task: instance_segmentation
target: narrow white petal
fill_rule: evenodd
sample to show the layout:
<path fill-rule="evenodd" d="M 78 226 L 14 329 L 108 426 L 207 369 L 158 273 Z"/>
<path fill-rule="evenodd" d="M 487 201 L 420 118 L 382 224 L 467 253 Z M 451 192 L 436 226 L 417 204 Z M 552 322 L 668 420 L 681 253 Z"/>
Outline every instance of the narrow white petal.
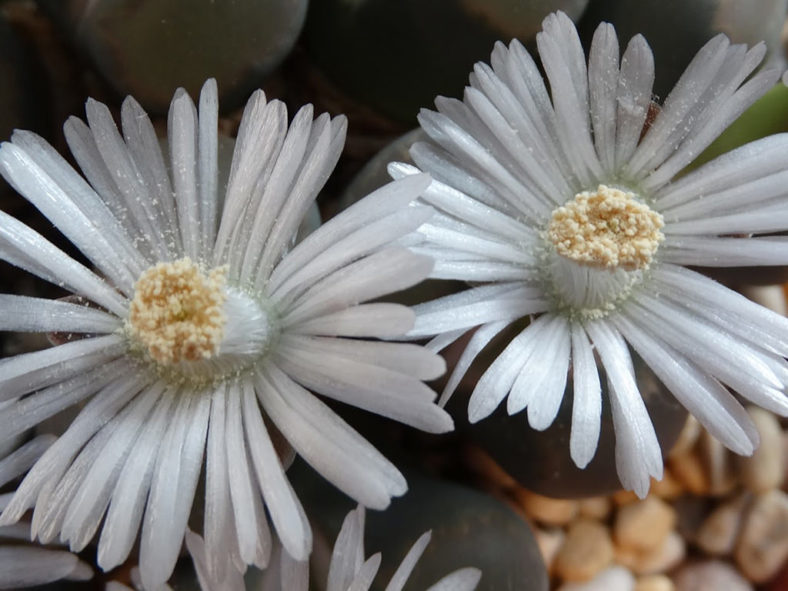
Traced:
<path fill-rule="evenodd" d="M 145 182 L 136 166 L 107 106 L 91 98 L 86 103 L 86 114 L 97 156 L 101 159 L 101 165 L 97 162 L 80 162 L 84 171 L 88 173 L 85 164 L 90 168 L 94 168 L 98 165 L 106 176 L 106 181 L 122 199 L 120 207 L 132 217 L 137 231 L 129 234 L 147 246 L 145 250 L 158 259 L 167 255 L 167 247 L 163 240 L 166 223 L 162 210 L 156 207 L 146 189 Z M 105 191 L 99 190 L 103 197 Z"/>
<path fill-rule="evenodd" d="M 425 591 L 473 591 L 477 586 L 482 577 L 482 571 L 473 567 L 465 567 L 447 575 L 431 586 Z"/>
<path fill-rule="evenodd" d="M 573 401 L 570 441 L 570 454 L 577 467 L 585 468 L 594 456 L 598 445 L 601 424 L 602 402 L 599 374 L 593 351 L 583 328 L 579 325 L 573 324 L 571 330 L 572 347 Z"/>
<path fill-rule="evenodd" d="M 258 396 L 265 409 L 297 452 L 321 474 L 341 490 L 367 507 L 382 509 L 388 506 L 391 496 L 403 494 L 407 488 L 404 478 L 392 464 L 326 406 L 275 368 L 268 369 L 268 381 L 261 380 Z"/>
<path fill-rule="evenodd" d="M 193 102 L 184 89 L 179 88 L 173 97 L 169 111 L 168 136 L 175 200 L 181 239 L 185 255 L 195 260 L 200 260 L 205 246 L 201 244 L 202 234 L 198 189 L 197 164 L 197 134 L 197 112 Z"/>
<path fill-rule="evenodd" d="M 0 584 L 0 589 L 15 589 L 40 585 L 64 579 L 85 580 L 92 578 L 93 574 L 91 569 L 85 564 L 80 562 L 77 556 L 66 551 L 52 550 L 41 548 L 21 546 L 5 546 L 0 548 L 0 570 L 3 574 Z"/>
<path fill-rule="evenodd" d="M 345 591 L 349 587 L 357 573 L 364 563 L 364 543 L 365 511 L 363 506 L 360 506 L 349 512 L 345 517 L 333 547 L 326 584 L 326 591 Z"/>
<path fill-rule="evenodd" d="M 125 459 L 133 448 L 135 442 L 153 407 L 159 399 L 164 389 L 163 384 L 157 384 L 135 398 L 124 410 L 123 415 L 104 429 L 111 429 L 112 435 L 100 451 L 75 494 L 65 515 L 61 530 L 61 539 L 68 540 L 74 550 L 81 551 L 93 537 L 109 504 L 111 493 L 122 470 Z"/>
<path fill-rule="evenodd" d="M 53 486 L 65 472 L 74 458 L 86 442 L 122 409 L 128 402 L 146 383 L 129 367 L 125 373 L 116 374 L 116 379 L 104 388 L 88 402 L 66 431 L 42 456 L 29 472 L 18 488 L 11 502 L 0 517 L 0 525 L 5 525 L 18 520 L 25 511 L 33 505 L 33 501 L 39 494 L 43 487 Z M 37 516 L 34 512 L 34 523 Z"/>
<path fill-rule="evenodd" d="M 716 438 L 738 454 L 750 455 L 757 444 L 757 432 L 748 414 L 733 396 L 715 380 L 703 372 L 681 354 L 639 328 L 624 316 L 619 316 L 613 321 L 642 358 L 689 412 Z"/>
<path fill-rule="evenodd" d="M 238 544 L 241 558 L 246 564 L 254 564 L 262 569 L 267 565 L 270 557 L 272 543 L 270 533 L 261 504 L 262 497 L 261 489 L 253 483 L 245 438 L 243 419 L 241 384 L 228 386 L 227 415 L 225 436 L 227 440 L 225 460 L 228 474 L 230 495 L 237 533 Z M 256 402 L 250 412 L 260 414 Z M 251 391 L 244 395 L 252 402 L 253 398 Z M 257 453 L 271 452 L 270 448 Z M 245 388 L 249 390 L 249 383 L 245 382 Z M 262 441 L 261 445 L 265 446 L 266 442 Z"/>
<path fill-rule="evenodd" d="M 110 333 L 118 329 L 121 321 L 116 317 L 100 310 L 64 301 L 52 300 L 4 294 L 0 294 L 0 330 L 7 331 L 34 332 Z"/>
<path fill-rule="evenodd" d="M 739 238 L 708 236 L 681 236 L 673 235 L 660 250 L 660 257 L 666 262 L 682 265 L 695 265 L 717 267 L 748 266 L 775 266 L 788 264 L 788 240 L 783 237 L 768 238 L 764 237 L 752 238 Z"/>
<path fill-rule="evenodd" d="M 305 156 L 291 185 L 285 189 L 283 194 L 274 196 L 274 209 L 265 209 L 261 207 L 258 212 L 271 221 L 273 226 L 265 225 L 266 238 L 256 251 L 256 232 L 261 229 L 255 224 L 244 260 L 244 269 L 255 269 L 259 266 L 256 285 L 262 287 L 295 235 L 301 222 L 334 168 L 343 148 L 347 122 L 345 116 L 339 116 L 332 120 L 325 113 L 315 120 Z M 274 211 L 278 212 L 274 217 Z"/>
<path fill-rule="evenodd" d="M 52 444 L 57 438 L 53 435 L 41 435 L 28 442 L 0 461 L 0 486 L 4 485 L 13 479 L 22 474 L 34 464 L 38 459 Z"/>
<path fill-rule="evenodd" d="M 332 245 L 342 241 L 344 237 L 378 220 L 386 217 L 404 208 L 429 186 L 430 180 L 427 175 L 420 174 L 387 184 L 353 205 L 346 210 L 329 220 L 308 236 L 291 251 L 274 270 L 269 281 L 269 288 L 273 293 L 285 281 Z"/>
<path fill-rule="evenodd" d="M 226 449 L 226 409 L 227 387 L 223 384 L 215 388 L 212 394 L 205 455 L 205 492 L 203 529 L 205 546 L 208 550 L 203 567 L 211 580 L 220 581 L 226 576 L 228 567 L 232 569 L 229 549 L 233 547 L 232 539 L 236 534 L 239 525 L 231 512 L 230 487 L 228 476 L 228 457 Z M 243 525 L 252 525 L 247 518 Z M 244 560 L 247 565 L 252 560 Z"/>
<path fill-rule="evenodd" d="M 372 303 L 359 305 L 332 313 L 327 314 L 287 327 L 287 331 L 292 334 L 306 334 L 328 336 L 391 338 L 401 336 L 413 328 L 415 320 L 415 314 L 412 309 L 402 305 L 385 303 Z"/>
<path fill-rule="evenodd" d="M 123 131 L 129 151 L 144 183 L 150 200 L 156 204 L 155 210 L 161 217 L 160 223 L 164 228 L 164 234 L 160 237 L 167 246 L 171 258 L 175 258 L 182 252 L 173 191 L 169 175 L 162 152 L 158 136 L 148 115 L 133 97 L 129 96 L 122 102 L 121 117 Z"/>
<path fill-rule="evenodd" d="M 490 415 L 510 391 L 534 344 L 534 339 L 530 336 L 541 329 L 553 316 L 544 314 L 535 320 L 511 341 L 485 372 L 475 387 L 470 400 L 468 410 L 470 422 L 474 423 Z"/>
<path fill-rule="evenodd" d="M 613 173 L 615 168 L 616 130 L 616 112 L 620 105 L 617 94 L 619 79 L 619 49 L 618 40 L 613 26 L 608 23 L 601 23 L 594 34 L 588 60 L 589 106 L 595 147 L 602 167 L 608 174 Z"/>
<path fill-rule="evenodd" d="M 421 535 L 411 547 L 393 575 L 384 591 L 401 591 L 430 541 L 432 532 L 428 531 Z"/>
<path fill-rule="evenodd" d="M 115 334 L 82 339 L 39 351 L 19 355 L 0 360 L 0 400 L 7 400 L 45 387 L 71 377 L 80 372 L 94 368 L 119 356 L 125 351 L 126 346 L 123 338 Z"/>
<path fill-rule="evenodd" d="M 236 140 L 222 213 L 214 251 L 214 263 L 218 264 L 227 259 L 230 252 L 234 252 L 231 246 L 239 242 L 244 245 L 249 230 L 244 231 L 244 225 L 249 222 L 248 218 L 254 214 L 248 209 L 253 201 L 256 203 L 265 187 L 282 146 L 287 128 L 287 115 L 285 105 L 280 101 L 267 102 L 263 91 L 256 91 L 246 104 Z"/>
<path fill-rule="evenodd" d="M 435 393 L 416 376 L 411 373 L 403 373 L 396 367 L 392 368 L 367 362 L 336 350 L 336 347 L 326 347 L 317 342 L 311 346 L 301 337 L 290 336 L 282 339 L 276 358 L 277 364 L 301 384 L 321 394 L 352 405 L 396 420 L 428 432 L 439 433 L 451 430 L 453 426 L 450 416 L 434 403 Z M 423 349 L 420 353 L 414 345 L 410 345 L 419 355 L 410 354 L 399 359 L 394 356 L 388 359 L 382 358 L 381 362 L 396 365 L 409 358 L 414 359 L 422 357 L 428 366 L 421 369 L 430 371 L 426 375 L 439 376 L 445 369 L 442 359 Z"/>
<path fill-rule="evenodd" d="M 603 363 L 609 380 L 609 395 L 616 437 L 616 462 L 618 474 L 624 487 L 633 491 L 641 498 L 645 497 L 650 485 L 650 476 L 661 479 L 663 470 L 661 451 L 653 426 L 642 398 L 637 387 L 629 353 L 621 337 L 602 320 L 587 323 L 586 330 L 591 337 Z"/>
<path fill-rule="evenodd" d="M 316 317 L 322 314 L 335 311 L 407 288 L 426 278 L 433 265 L 432 260 L 412 253 L 407 249 L 387 248 L 351 264 L 331 274 L 314 285 L 292 304 L 287 312 L 283 314 L 283 322 L 292 323 Z"/>
<path fill-rule="evenodd" d="M 357 573 L 352 583 L 348 588 L 348 591 L 369 591 L 370 588 L 379 569 L 382 559 L 382 553 L 376 553 L 369 558 L 362 566 Z"/>
<path fill-rule="evenodd" d="M 125 298 L 98 276 L 66 254 L 33 230 L 0 210 L 0 258 L 12 264 L 36 275 L 49 282 L 66 288 L 75 293 L 86 297 L 120 317 L 125 317 L 127 308 Z"/>
<path fill-rule="evenodd" d="M 312 543 L 311 529 L 300 504 L 285 475 L 283 467 L 264 425 L 259 407 L 255 397 L 254 387 L 247 381 L 243 381 L 243 425 L 250 457 L 272 521 L 282 544 L 292 556 L 302 561 L 308 557 Z"/>
<path fill-rule="evenodd" d="M 441 407 L 445 407 L 454 392 L 467 372 L 470 366 L 476 358 L 492 339 L 502 331 L 509 325 L 509 321 L 501 321 L 483 325 L 476 330 L 468 342 L 460 357 L 455 365 L 444 389 L 441 395 L 438 403 Z"/>
<path fill-rule="evenodd" d="M 141 521 L 155 465 L 156 456 L 167 429 L 172 419 L 172 412 L 177 392 L 171 389 L 164 392 L 152 415 L 145 425 L 132 450 L 128 455 L 113 492 L 99 541 L 97 561 L 103 570 L 110 570 L 125 561 L 135 542 Z"/>
<path fill-rule="evenodd" d="M 202 463 L 210 406 L 210 397 L 191 392 L 189 396 L 181 395 L 184 401 L 176 409 L 159 453 L 143 522 L 140 546 L 140 567 L 142 579 L 146 587 L 154 589 L 169 579 L 180 551 Z"/>
<path fill-rule="evenodd" d="M 431 217 L 433 212 L 431 208 L 417 206 L 406 208 L 371 223 L 347 235 L 315 256 L 294 273 L 275 290 L 270 292 L 270 296 L 284 305 L 302 293 L 318 280 L 350 263 L 379 249 L 393 242 L 402 236 L 414 231 Z"/>
<path fill-rule="evenodd" d="M 617 102 L 616 121 L 615 166 L 618 170 L 626 163 L 635 151 L 645 123 L 651 101 L 654 78 L 654 59 L 652 51 L 642 35 L 636 35 L 630 41 L 622 57 L 616 98 Z"/>
<path fill-rule="evenodd" d="M 213 248 L 217 230 L 217 218 L 219 210 L 218 177 L 218 96 L 216 80 L 212 78 L 204 83 L 200 93 L 199 106 L 198 133 L 198 158 L 197 167 L 199 194 L 200 221 L 202 233 L 201 240 L 204 249 L 204 257 Z"/>
<path fill-rule="evenodd" d="M 552 424 L 559 411 L 564 394 L 568 375 L 570 354 L 570 329 L 565 319 L 558 317 L 555 323 L 551 328 L 548 335 L 549 341 L 545 340 L 545 346 L 536 350 L 529 361 L 529 365 L 533 365 L 531 388 L 538 394 L 531 399 L 528 407 L 528 420 L 531 427 L 537 430 L 544 430 Z"/>

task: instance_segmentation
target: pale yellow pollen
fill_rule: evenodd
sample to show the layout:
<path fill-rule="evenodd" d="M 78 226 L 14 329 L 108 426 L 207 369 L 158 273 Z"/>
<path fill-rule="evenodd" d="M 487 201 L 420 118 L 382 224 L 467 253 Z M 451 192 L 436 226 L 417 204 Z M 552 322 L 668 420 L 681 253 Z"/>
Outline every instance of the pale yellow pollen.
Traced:
<path fill-rule="evenodd" d="M 135 291 L 131 304 L 127 327 L 132 337 L 146 348 L 151 358 L 163 365 L 206 359 L 216 355 L 223 337 L 226 318 L 223 309 L 225 298 L 226 267 L 216 268 L 206 274 L 188 257 L 173 262 L 159 263 L 143 272 L 134 287 Z"/>
<path fill-rule="evenodd" d="M 547 237 L 554 245 L 558 254 L 584 265 L 599 268 L 623 268 L 629 270 L 648 268 L 664 236 L 660 230 L 664 225 L 662 216 L 634 198 L 634 194 L 600 184 L 596 191 L 588 191 L 577 194 L 573 199 L 553 212 L 547 231 Z"/>

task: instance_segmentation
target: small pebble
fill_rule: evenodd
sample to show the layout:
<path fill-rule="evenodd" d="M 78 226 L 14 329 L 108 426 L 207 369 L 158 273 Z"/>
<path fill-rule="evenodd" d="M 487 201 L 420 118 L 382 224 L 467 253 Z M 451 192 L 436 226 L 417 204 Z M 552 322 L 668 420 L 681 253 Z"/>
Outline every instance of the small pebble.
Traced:
<path fill-rule="evenodd" d="M 760 286 L 750 285 L 742 288 L 741 293 L 753 301 L 783 316 L 788 315 L 788 308 L 784 291 L 782 285 L 766 285 Z"/>
<path fill-rule="evenodd" d="M 690 413 L 687 418 L 677 440 L 669 452 L 668 457 L 671 457 L 689 452 L 693 448 L 699 437 L 701 432 L 701 427 L 697 420 Z"/>
<path fill-rule="evenodd" d="M 708 516 L 698 530 L 695 540 L 699 547 L 708 554 L 718 556 L 729 556 L 733 551 L 742 520 L 743 512 L 750 498 L 749 494 L 742 494 L 733 499 L 718 506 Z"/>
<path fill-rule="evenodd" d="M 676 532 L 671 532 L 660 546 L 649 551 L 640 551 L 616 552 L 617 562 L 629 568 L 637 575 L 652 575 L 666 572 L 678 565 L 686 557 L 686 541 Z"/>
<path fill-rule="evenodd" d="M 737 484 L 737 479 L 734 473 L 728 450 L 720 442 L 707 432 L 703 430 L 699 443 L 700 456 L 705 460 L 708 478 L 709 494 L 713 496 L 725 496 L 734 490 Z"/>
<path fill-rule="evenodd" d="M 603 571 L 590 581 L 566 583 L 560 586 L 557 591 L 634 591 L 635 587 L 635 580 L 633 575 L 628 569 L 618 566 L 614 566 Z"/>
<path fill-rule="evenodd" d="M 637 579 L 634 591 L 675 591 L 676 587 L 672 580 L 664 574 L 642 576 Z"/>
<path fill-rule="evenodd" d="M 676 512 L 671 506 L 654 496 L 650 496 L 641 501 L 620 507 L 617 513 L 614 525 L 614 539 L 618 545 L 640 551 L 647 551 L 659 547 L 664 541 L 676 523 Z"/>
<path fill-rule="evenodd" d="M 577 500 L 555 499 L 537 494 L 522 488 L 519 488 L 514 491 L 519 503 L 528 515 L 533 519 L 538 522 L 549 525 L 566 525 L 577 515 L 578 509 L 578 504 Z"/>
<path fill-rule="evenodd" d="M 653 494 L 665 500 L 672 500 L 684 494 L 685 490 L 682 484 L 675 477 L 667 466 L 664 471 L 663 478 L 659 480 L 652 479 L 652 483 L 650 491 Z"/>
<path fill-rule="evenodd" d="M 779 422 L 773 413 L 759 408 L 752 407 L 748 409 L 751 417 L 760 435 L 761 441 L 759 446 L 755 451 L 752 456 L 739 458 L 739 464 L 741 479 L 745 487 L 754 492 L 759 493 L 780 487 L 784 481 L 785 471 L 785 460 L 783 456 L 782 433 Z"/>
<path fill-rule="evenodd" d="M 669 468 L 673 474 L 689 492 L 699 496 L 703 496 L 709 493 L 709 482 L 707 472 L 702 461 L 694 451 L 692 451 L 669 457 Z"/>
<path fill-rule="evenodd" d="M 565 581 L 589 581 L 613 562 L 614 553 L 613 543 L 608 528 L 596 521 L 589 519 L 580 519 L 571 524 L 567 532 L 566 538 L 556 556 L 554 565 L 556 574 Z"/>
<path fill-rule="evenodd" d="M 539 528 L 533 528 L 534 533 L 537 544 L 548 572 L 552 574 L 554 569 L 555 558 L 565 539 L 566 534 L 562 528 L 549 528 L 545 529 Z"/>
<path fill-rule="evenodd" d="M 674 582 L 676 586 L 676 591 L 753 591 L 753 587 L 737 570 L 727 563 L 715 559 L 707 562 L 691 564 L 684 567 L 675 575 Z"/>
<path fill-rule="evenodd" d="M 611 500 L 607 497 L 599 496 L 579 500 L 579 515 L 585 517 L 601 520 L 605 520 L 610 515 L 612 508 Z"/>
<path fill-rule="evenodd" d="M 788 495 L 777 489 L 756 497 L 745 518 L 735 552 L 735 559 L 741 571 L 749 580 L 759 583 L 767 581 L 776 575 L 788 558 Z"/>

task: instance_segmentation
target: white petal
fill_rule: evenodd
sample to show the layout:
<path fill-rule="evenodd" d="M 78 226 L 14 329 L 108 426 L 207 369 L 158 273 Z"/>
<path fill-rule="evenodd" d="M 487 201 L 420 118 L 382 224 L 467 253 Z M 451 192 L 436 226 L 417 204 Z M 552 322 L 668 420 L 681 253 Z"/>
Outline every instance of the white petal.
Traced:
<path fill-rule="evenodd" d="M 482 577 L 482 571 L 473 567 L 466 567 L 450 573 L 428 588 L 426 591 L 473 591 L 477 586 Z"/>
<path fill-rule="evenodd" d="M 169 579 L 179 554 L 202 464 L 210 405 L 210 398 L 204 394 L 190 392 L 181 394 L 183 401 L 176 409 L 159 453 L 143 522 L 140 546 L 140 569 L 144 586 L 155 589 Z"/>
<path fill-rule="evenodd" d="M 595 147 L 603 169 L 609 174 L 614 172 L 615 166 L 616 132 L 616 114 L 619 104 L 617 93 L 619 81 L 619 49 L 618 40 L 613 26 L 608 23 L 601 23 L 594 33 L 588 60 L 588 77 L 590 112 Z"/>
<path fill-rule="evenodd" d="M 0 461 L 0 486 L 4 485 L 29 469 L 56 439 L 55 435 L 41 435 L 28 442 Z"/>
<path fill-rule="evenodd" d="M 205 249 L 205 256 L 213 248 L 217 230 L 217 218 L 219 210 L 218 179 L 218 96 L 216 80 L 212 78 L 205 82 L 201 90 L 199 102 L 198 137 L 198 160 L 197 167 L 199 194 L 199 204 L 202 235 L 202 244 Z"/>
<path fill-rule="evenodd" d="M 415 320 L 415 313 L 409 308 L 400 304 L 377 303 L 359 305 L 332 313 L 327 314 L 287 327 L 287 331 L 292 334 L 309 334 L 313 335 L 388 338 L 402 336 L 413 327 Z"/>
<path fill-rule="evenodd" d="M 110 570 L 125 561 L 136 540 L 153 474 L 157 452 L 163 440 L 167 427 L 172 422 L 172 412 L 177 392 L 171 389 L 164 392 L 151 417 L 146 423 L 126 461 L 114 489 L 98 545 L 97 563 L 105 570 Z"/>
<path fill-rule="evenodd" d="M 431 539 L 431 532 L 428 531 L 421 535 L 411 547 L 393 575 L 385 591 L 402 591 L 404 586 Z"/>
<path fill-rule="evenodd" d="M 621 59 L 620 71 L 616 99 L 617 103 L 616 120 L 615 165 L 617 171 L 630 159 L 636 148 L 642 132 L 650 106 L 654 76 L 654 56 L 648 44 L 642 35 L 636 35 L 630 41 Z"/>
<path fill-rule="evenodd" d="M 641 498 L 645 497 L 650 485 L 650 476 L 661 479 L 663 470 L 661 451 L 653 426 L 642 398 L 637 387 L 629 353 L 621 337 L 601 320 L 587 323 L 586 330 L 592 339 L 606 371 L 609 382 L 609 395 L 616 437 L 616 464 L 619 477 L 624 487 L 633 491 Z"/>
<path fill-rule="evenodd" d="M 0 211 L 0 258 L 45 280 L 88 298 L 120 317 L 126 317 L 127 306 L 124 298 L 114 289 L 91 271 L 71 258 L 40 235 L 17 220 Z"/>
<path fill-rule="evenodd" d="M 594 456 L 598 445 L 600 431 L 602 406 L 601 389 L 597 365 L 594 359 L 594 355 L 584 329 L 580 325 L 573 324 L 571 330 L 572 347 L 573 399 L 572 418 L 570 440 L 570 453 L 573 460 L 578 467 L 585 468 Z"/>
<path fill-rule="evenodd" d="M 35 332 L 111 333 L 120 327 L 120 319 L 97 309 L 64 301 L 52 300 L 4 294 L 0 294 L 0 330 L 7 331 Z"/>
<path fill-rule="evenodd" d="M 326 584 L 327 591 L 345 591 L 349 587 L 357 573 L 364 563 L 364 539 L 365 511 L 362 505 L 346 514 L 333 547 Z"/>
<path fill-rule="evenodd" d="M 509 325 L 509 321 L 502 321 L 483 325 L 476 330 L 468 342 L 460 357 L 454 367 L 441 395 L 438 403 L 441 407 L 445 406 L 465 375 L 471 365 L 476 358 L 492 339 Z"/>
<path fill-rule="evenodd" d="M 201 242 L 203 232 L 201 226 L 197 171 L 197 153 L 198 131 L 197 112 L 193 102 L 184 89 L 180 88 L 174 94 L 169 111 L 168 128 L 168 136 L 173 184 L 179 227 L 184 254 L 194 260 L 200 260 L 205 247 Z"/>
<path fill-rule="evenodd" d="M 2 575 L 0 582 L 0 589 L 15 589 L 40 585 L 65 579 L 80 580 L 86 580 L 92 578 L 93 574 L 91 569 L 85 564 L 80 562 L 77 556 L 68 552 L 35 547 L 9 546 L 0 548 L 0 571 Z"/>
<path fill-rule="evenodd" d="M 404 478 L 394 466 L 318 399 L 292 381 L 273 367 L 267 369 L 269 381 L 260 381 L 258 396 L 265 409 L 297 452 L 323 476 L 348 495 L 368 507 L 382 509 L 389 505 L 391 496 L 403 494 L 407 488 Z"/>
<path fill-rule="evenodd" d="M 312 540 L 311 530 L 300 503 L 286 477 L 281 463 L 265 427 L 255 396 L 254 387 L 247 381 L 243 381 L 243 423 L 247 447 L 271 518 L 280 540 L 290 554 L 297 559 L 305 560 L 311 550 Z"/>
<path fill-rule="evenodd" d="M 616 325 L 642 358 L 689 412 L 700 421 L 711 434 L 737 453 L 750 456 L 757 443 L 757 432 L 748 414 L 733 396 L 715 380 L 703 372 L 681 354 L 639 328 L 625 317 L 621 316 L 614 319 Z"/>

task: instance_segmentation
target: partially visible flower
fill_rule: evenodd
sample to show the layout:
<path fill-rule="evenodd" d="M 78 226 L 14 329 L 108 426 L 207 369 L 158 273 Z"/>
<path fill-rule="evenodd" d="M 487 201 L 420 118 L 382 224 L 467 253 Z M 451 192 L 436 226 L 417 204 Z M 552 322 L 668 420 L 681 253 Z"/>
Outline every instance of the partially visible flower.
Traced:
<path fill-rule="evenodd" d="M 401 335 L 413 327 L 414 313 L 402 305 L 366 302 L 420 282 L 432 269 L 431 259 L 392 244 L 428 219 L 431 208 L 408 206 L 430 182 L 426 175 L 389 184 L 294 244 L 296 233 L 343 149 L 346 118 L 313 117 L 311 105 L 299 110 L 288 129 L 286 106 L 257 91 L 246 106 L 225 188 L 217 163 L 217 94 L 214 80 L 205 84 L 197 108 L 182 89 L 175 93 L 169 115 L 169 159 L 163 156 L 151 122 L 133 98 L 122 104 L 122 137 L 105 105 L 87 102 L 88 125 L 73 117 L 65 125 L 66 138 L 88 182 L 36 134 L 18 131 L 0 150 L 0 171 L 32 203 L 97 267 L 95 273 L 16 220 L 0 212 L 0 257 L 87 299 L 91 304 L 0 295 L 0 330 L 73 333 L 64 345 L 0 361 L 0 439 L 9 438 L 73 404 L 85 405 L 68 429 L 31 469 L 0 518 L 2 524 L 12 523 L 34 506 L 32 533 L 46 542 L 57 536 L 81 550 L 100 529 L 98 564 L 107 570 L 125 561 L 141 527 L 140 568 L 144 588 L 155 589 L 168 579 L 177 560 L 205 457 L 205 535 L 211 556 L 230 555 L 236 564 L 266 566 L 271 546 L 268 516 L 289 554 L 305 560 L 311 549 L 311 529 L 281 463 L 291 447 L 331 482 L 361 504 L 381 510 L 407 486 L 399 471 L 309 390 L 432 432 L 451 430 L 451 418 L 433 402 L 435 394 L 420 380 L 434 378 L 444 371 L 443 359 L 415 345 L 376 341 Z"/>
<path fill-rule="evenodd" d="M 87 581 L 93 577 L 93 569 L 69 551 L 42 547 L 31 542 L 30 527 L 26 522 L 0 527 L 0 589 L 18 589 L 36 586 L 63 580 Z M 26 471 L 54 441 L 54 436 L 42 435 L 28 442 L 0 461 L 0 486 L 3 486 Z M 12 495 L 9 493 L 0 495 L 0 511 L 5 508 Z"/>
<path fill-rule="evenodd" d="M 369 591 L 381 564 L 381 553 L 377 553 L 366 559 L 364 549 L 364 527 L 365 515 L 364 508 L 360 506 L 347 514 L 333 548 L 326 585 L 322 587 L 327 591 Z M 285 552 L 280 552 L 279 561 L 273 561 L 265 573 L 258 591 L 307 591 L 309 584 L 309 563 L 305 561 L 296 561 Z M 242 591 L 246 588 L 239 572 L 227 569 L 228 575 L 222 579 L 214 579 L 207 565 L 208 561 L 205 544 L 201 538 L 192 532 L 187 532 L 186 542 L 193 559 L 203 591 L 222 589 L 228 591 Z M 432 532 L 425 532 L 412 546 L 396 570 L 386 587 L 386 591 L 401 591 L 404 587 L 430 540 Z M 429 587 L 426 591 L 474 591 L 482 575 L 478 568 L 466 567 L 450 573 Z"/>
<path fill-rule="evenodd" d="M 438 335 L 430 346 L 437 351 L 477 327 L 455 368 L 442 398 L 445 402 L 480 351 L 516 319 L 532 319 L 485 371 L 470 399 L 469 418 L 473 423 L 491 414 L 506 396 L 510 415 L 527 409 L 529 425 L 542 431 L 555 419 L 570 374 L 574 385 L 570 453 L 577 466 L 585 467 L 594 455 L 598 442 L 602 403 L 598 361 L 604 370 L 617 440 L 616 461 L 622 485 L 644 496 L 651 477 L 661 478 L 663 467 L 659 444 L 635 379 L 629 344 L 679 400 L 717 438 L 737 453 L 751 454 L 759 437 L 745 410 L 727 388 L 780 415 L 788 414 L 788 363 L 788 321 L 684 266 L 788 265 L 788 241 L 768 234 L 788 229 L 788 135 L 779 135 L 751 143 L 676 178 L 720 133 L 779 78 L 774 69 L 754 73 L 766 51 L 762 44 L 748 50 L 719 34 L 700 50 L 660 109 L 652 110 L 653 54 L 641 35 L 633 38 L 620 58 L 616 33 L 609 23 L 597 27 L 587 61 L 574 26 L 564 13 L 548 15 L 536 40 L 550 91 L 535 62 L 519 42 L 495 45 L 490 66 L 477 63 L 462 101 L 438 97 L 438 112 L 422 111 L 419 122 L 434 143 L 416 143 L 411 151 L 414 162 L 436 180 L 422 199 L 439 211 L 411 240 L 418 250 L 437 259 L 432 277 L 468 281 L 474 287 L 418 306 L 414 337 Z M 394 163 L 389 169 L 396 178 L 419 172 L 417 168 Z"/>

